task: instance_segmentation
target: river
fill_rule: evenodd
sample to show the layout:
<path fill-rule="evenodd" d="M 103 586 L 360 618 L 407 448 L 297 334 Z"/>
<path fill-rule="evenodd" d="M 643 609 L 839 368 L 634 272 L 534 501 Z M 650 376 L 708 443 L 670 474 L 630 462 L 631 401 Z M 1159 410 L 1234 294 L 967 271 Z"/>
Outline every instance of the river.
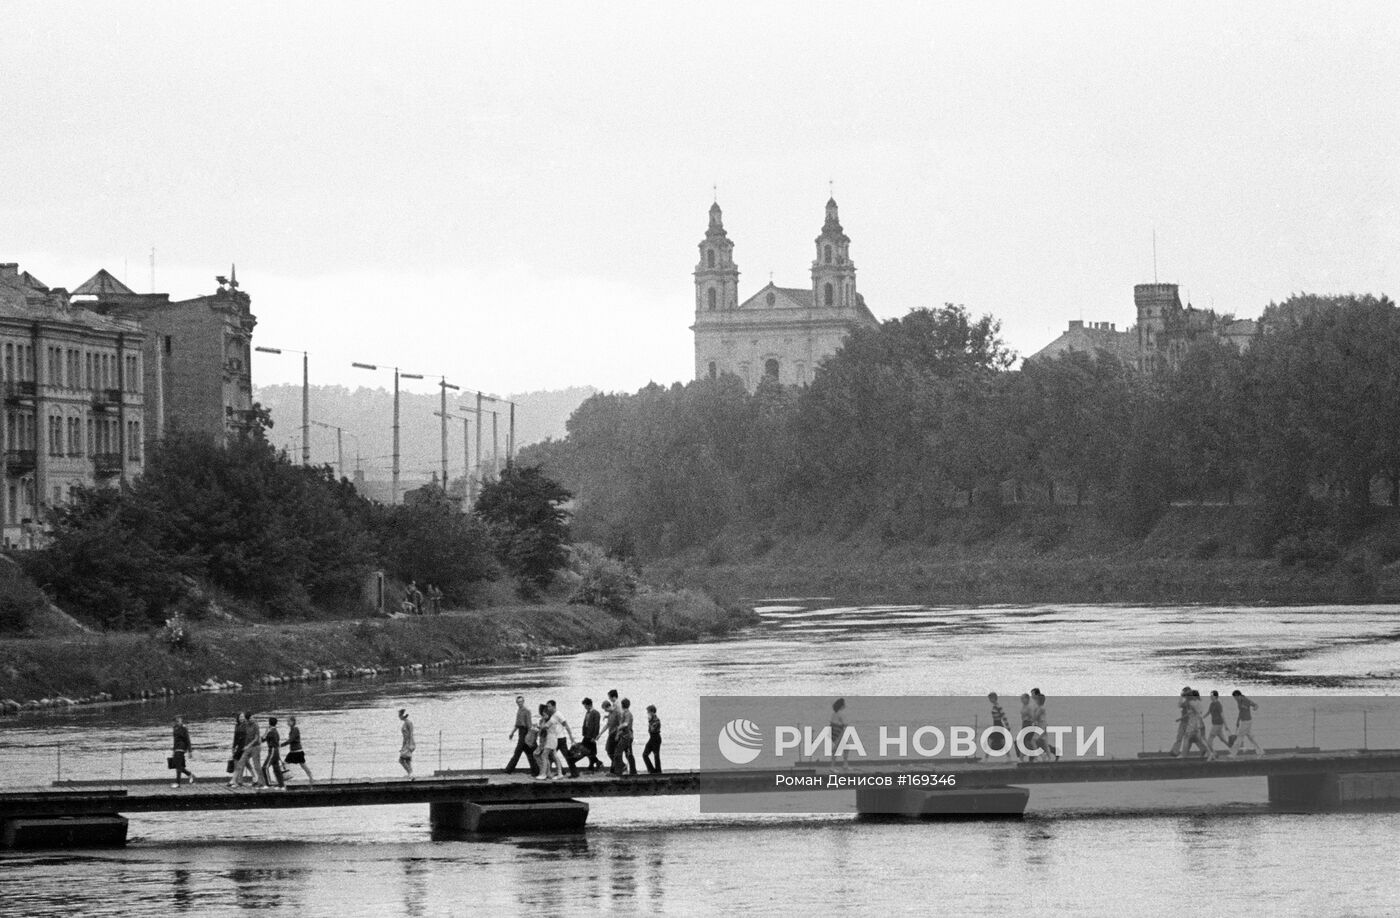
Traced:
<path fill-rule="evenodd" d="M 1267 810 L 1263 779 L 1165 784 L 1131 810 L 1105 803 L 1089 789 L 1034 788 L 1025 819 L 990 823 L 868 823 L 844 814 L 805 816 L 704 816 L 693 797 L 596 800 L 583 836 L 430 842 L 426 806 L 133 816 L 125 850 L 0 854 L 0 915 L 220 915 L 252 910 L 305 915 L 456 915 L 538 911 L 546 913 L 865 913 L 1154 915 L 1162 913 L 1356 915 L 1400 914 L 1394 857 L 1400 813 L 1286 815 Z M 320 776 L 367 776 L 397 773 L 398 707 L 408 706 L 417 725 L 419 769 L 504 764 L 516 692 L 535 703 L 553 697 L 577 727 L 579 699 L 617 686 L 637 707 L 657 703 L 665 726 L 664 764 L 684 768 L 697 764 L 698 697 L 708 694 L 947 695 L 1018 694 L 1035 684 L 1051 695 L 1159 695 L 1164 713 L 1182 684 L 1259 694 L 1394 694 L 1400 682 L 1400 609 L 1392 607 L 1143 608 L 1114 606 L 999 607 L 971 609 L 852 605 L 811 598 L 762 602 L 763 627 L 726 642 L 604 651 L 519 665 L 480 667 L 408 681 L 360 681 L 85 710 L 0 722 L 0 783 L 19 786 L 63 778 L 162 777 L 171 715 L 183 712 L 195 738 L 195 774 L 220 780 L 235 709 L 299 715 L 311 767 Z M 1169 744 L 1173 725 L 1165 712 L 1153 744 Z M 1372 738 L 1371 745 L 1400 746 L 1400 737 Z"/>

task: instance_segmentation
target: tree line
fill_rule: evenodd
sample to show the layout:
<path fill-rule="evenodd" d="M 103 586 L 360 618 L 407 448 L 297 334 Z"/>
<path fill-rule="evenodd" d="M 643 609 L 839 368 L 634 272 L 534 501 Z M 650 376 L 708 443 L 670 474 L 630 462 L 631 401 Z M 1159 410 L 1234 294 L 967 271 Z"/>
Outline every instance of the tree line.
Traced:
<path fill-rule="evenodd" d="M 394 507 L 366 500 L 328 467 L 301 467 L 268 442 L 268 413 L 259 409 L 250 428 L 225 445 L 203 436 L 175 431 L 151 451 L 146 470 L 127 487 L 80 489 L 71 502 L 53 509 L 45 547 L 21 555 L 26 573 L 69 612 L 106 627 L 139 628 L 157 625 L 172 613 L 203 611 L 213 599 L 259 615 L 283 620 L 338 616 L 364 611 L 367 575 L 378 569 L 397 581 L 437 585 L 448 602 L 467 603 L 476 584 L 508 574 L 524 594 L 539 591 L 566 559 L 568 493 L 535 468 L 516 465 L 484 488 L 474 512 L 468 513 L 438 486 L 423 487 Z"/>
<path fill-rule="evenodd" d="M 1243 502 L 1253 507 L 1259 551 L 1324 552 L 1353 538 L 1383 504 L 1400 501 L 1400 312 L 1387 297 L 1298 295 L 1265 309 L 1261 334 L 1243 351 L 1214 338 L 1194 341 L 1177 363 L 1145 374 L 1105 353 L 1072 353 L 1017 364 L 992 315 L 975 317 L 962 306 L 922 309 L 851 334 L 839 351 L 822 363 L 809 387 L 785 387 L 767 379 L 751 394 L 735 376 L 591 397 L 569 419 L 566 438 L 529 447 L 522 457 L 542 465 L 576 494 L 575 525 L 581 536 L 621 550 L 664 554 L 706 542 L 734 522 L 850 528 L 877 513 L 895 534 L 935 525 L 948 514 L 974 512 L 993 520 L 1014 508 L 1091 505 L 1127 534 L 1143 535 L 1171 501 Z"/>

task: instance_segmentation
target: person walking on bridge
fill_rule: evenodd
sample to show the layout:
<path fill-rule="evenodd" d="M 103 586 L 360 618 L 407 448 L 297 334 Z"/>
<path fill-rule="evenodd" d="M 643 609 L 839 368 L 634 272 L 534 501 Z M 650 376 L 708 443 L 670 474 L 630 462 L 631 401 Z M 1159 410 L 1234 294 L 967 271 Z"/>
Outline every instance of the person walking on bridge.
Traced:
<path fill-rule="evenodd" d="M 534 756 L 534 747 L 526 741 L 531 734 L 532 719 L 523 695 L 516 695 L 517 708 L 514 725 L 508 737 L 516 740 L 515 749 L 504 770 L 506 774 L 512 774 L 516 769 L 519 759 L 524 756 L 532 774 L 537 776 L 538 770 Z"/>
<path fill-rule="evenodd" d="M 603 766 L 597 755 L 598 747 L 597 741 L 601 731 L 601 715 L 593 706 L 592 699 L 585 697 L 582 702 L 585 712 L 582 725 L 581 752 L 588 760 L 590 773 L 595 772 Z"/>
<path fill-rule="evenodd" d="M 261 771 L 265 785 L 270 785 L 275 781 L 278 789 L 285 790 L 285 780 L 281 757 L 281 740 L 280 733 L 277 728 L 277 717 L 269 717 L 269 727 L 263 738 L 267 751 L 267 756 L 262 766 Z M 269 771 L 272 776 L 272 780 L 268 779 Z"/>
<path fill-rule="evenodd" d="M 610 773 L 616 774 L 619 768 L 617 752 L 617 733 L 621 719 L 619 706 L 610 698 L 603 702 L 603 711 L 606 718 L 606 729 L 605 752 L 607 756 Z"/>
<path fill-rule="evenodd" d="M 1215 751 L 1214 742 L 1218 737 L 1228 750 L 1231 744 L 1229 739 L 1226 735 L 1226 723 L 1218 690 L 1212 690 L 1210 694 L 1210 700 L 1207 710 L 1210 723 L 1210 728 L 1207 740 L 1208 753 L 1214 758 Z"/>
<path fill-rule="evenodd" d="M 1238 755 L 1242 749 L 1246 740 L 1254 747 L 1254 751 L 1258 754 L 1264 754 L 1265 750 L 1257 741 L 1252 733 L 1253 721 L 1253 712 L 1260 706 L 1244 695 L 1240 690 L 1236 689 L 1231 693 L 1237 703 L 1238 710 L 1235 741 L 1232 755 Z"/>
<path fill-rule="evenodd" d="M 1059 760 L 1060 754 L 1048 738 L 1046 731 L 1048 720 L 1046 697 L 1038 688 L 1033 688 L 1030 693 L 1033 705 L 1033 723 L 1039 728 L 1038 743 L 1043 750 L 1053 757 L 1055 761 Z"/>
<path fill-rule="evenodd" d="M 246 736 L 244 716 L 242 712 L 237 712 L 235 718 L 234 735 L 230 754 L 228 771 L 230 777 L 226 785 L 231 788 L 236 786 L 240 775 L 238 771 L 238 764 L 242 759 Z"/>
<path fill-rule="evenodd" d="M 293 715 L 288 717 L 288 737 L 284 744 L 288 746 L 288 752 L 285 760 L 287 764 L 299 765 L 307 777 L 308 786 L 314 787 L 314 778 L 306 763 L 300 730 L 297 722 L 297 718 Z"/>
<path fill-rule="evenodd" d="M 266 786 L 262 774 L 262 737 L 256 720 L 249 711 L 244 714 L 244 742 L 243 751 L 235 770 L 235 787 L 241 787 L 243 783 L 243 775 L 246 770 L 250 773 L 253 784 L 258 787 Z"/>
<path fill-rule="evenodd" d="M 646 709 L 648 716 L 648 738 L 643 751 L 643 761 L 649 775 L 662 773 L 660 753 L 662 743 L 661 728 L 661 722 L 657 714 L 657 709 L 655 705 L 648 705 Z"/>
<path fill-rule="evenodd" d="M 1175 756 L 1180 755 L 1187 740 L 1189 723 L 1190 718 L 1187 709 L 1189 705 L 1189 700 L 1192 689 L 1188 686 L 1184 686 L 1177 699 L 1178 712 L 1176 737 L 1170 751 L 1170 755 Z"/>
<path fill-rule="evenodd" d="M 406 710 L 402 708 L 397 712 L 401 723 L 402 742 L 398 760 L 409 779 L 413 780 L 412 758 L 416 747 L 413 724 Z"/>
<path fill-rule="evenodd" d="M 177 715 L 174 719 L 173 730 L 173 746 L 169 764 L 175 773 L 175 783 L 171 786 L 177 788 L 181 786 L 181 775 L 188 776 L 190 785 L 196 783 L 195 776 L 187 769 L 186 756 L 192 756 L 192 745 L 189 730 L 184 724 L 182 717 Z"/>
<path fill-rule="evenodd" d="M 630 709 L 630 699 L 624 698 L 620 701 L 621 709 L 617 734 L 615 769 L 613 773 L 618 776 L 635 776 L 637 772 L 633 749 L 634 732 L 633 727 L 633 715 Z"/>

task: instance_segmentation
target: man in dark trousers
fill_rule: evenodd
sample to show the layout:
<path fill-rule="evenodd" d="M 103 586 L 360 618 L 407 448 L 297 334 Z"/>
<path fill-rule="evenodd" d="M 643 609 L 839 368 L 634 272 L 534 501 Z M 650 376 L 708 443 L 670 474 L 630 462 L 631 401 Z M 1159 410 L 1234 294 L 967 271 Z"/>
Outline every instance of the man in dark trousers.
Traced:
<path fill-rule="evenodd" d="M 602 767 L 602 762 L 597 756 L 597 741 L 601 731 L 601 717 L 598 711 L 594 709 L 591 698 L 585 698 L 582 703 L 585 711 L 582 727 L 582 745 L 589 763 L 589 771 L 594 772 Z"/>
<path fill-rule="evenodd" d="M 517 709 L 514 726 L 508 737 L 516 740 L 515 750 L 504 770 L 506 774 L 512 774 L 515 770 L 519 759 L 523 754 L 533 776 L 538 776 L 538 766 L 535 759 L 534 752 L 527 740 L 532 724 L 532 718 L 523 695 L 516 697 Z"/>
<path fill-rule="evenodd" d="M 621 720 L 621 713 L 616 690 L 609 690 L 609 700 L 604 702 L 603 707 L 606 718 L 606 729 L 605 752 L 608 758 L 610 770 L 615 770 L 617 762 L 617 735 Z"/>
<path fill-rule="evenodd" d="M 190 785 L 195 783 L 195 777 L 187 768 L 186 757 L 192 755 L 192 744 L 188 729 L 184 724 L 181 716 L 175 716 L 173 730 L 173 745 L 170 763 L 171 767 L 175 772 L 175 784 L 171 786 L 178 788 L 181 784 L 181 775 L 188 776 Z"/>
<path fill-rule="evenodd" d="M 268 751 L 267 757 L 262 766 L 264 784 L 269 786 L 274 782 L 268 778 L 269 772 L 279 789 L 285 789 L 285 777 L 282 765 L 280 749 L 281 743 L 280 733 L 277 728 L 277 717 L 269 717 L 269 727 L 264 736 L 264 742 Z"/>

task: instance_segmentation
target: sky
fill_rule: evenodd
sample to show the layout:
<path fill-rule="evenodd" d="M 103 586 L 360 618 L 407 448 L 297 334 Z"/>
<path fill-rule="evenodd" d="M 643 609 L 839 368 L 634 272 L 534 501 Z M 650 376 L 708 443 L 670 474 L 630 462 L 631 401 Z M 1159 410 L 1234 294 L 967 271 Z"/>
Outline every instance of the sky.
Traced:
<path fill-rule="evenodd" d="M 746 297 L 768 282 L 805 287 L 828 192 L 835 192 L 866 304 L 882 320 L 949 301 L 998 316 L 1011 347 L 1032 354 L 1076 319 L 1131 324 L 1133 284 L 1174 281 L 1194 304 L 1248 317 L 1296 291 L 1398 293 L 1400 239 L 1400 5 L 1389 3 L 753 3 L 111 3 L 10 0 L 0 38 L 0 101 L 7 120 L 0 152 L 0 258 L 70 290 L 103 266 L 143 293 L 154 287 L 179 299 L 212 291 L 232 263 L 258 317 L 255 344 L 309 350 L 313 383 L 386 386 L 389 375 L 351 368 L 352 361 L 389 365 L 502 394 L 583 385 L 627 391 L 693 374 L 693 272 L 716 186 Z M 300 359 L 257 354 L 255 383 L 300 382 Z"/>

